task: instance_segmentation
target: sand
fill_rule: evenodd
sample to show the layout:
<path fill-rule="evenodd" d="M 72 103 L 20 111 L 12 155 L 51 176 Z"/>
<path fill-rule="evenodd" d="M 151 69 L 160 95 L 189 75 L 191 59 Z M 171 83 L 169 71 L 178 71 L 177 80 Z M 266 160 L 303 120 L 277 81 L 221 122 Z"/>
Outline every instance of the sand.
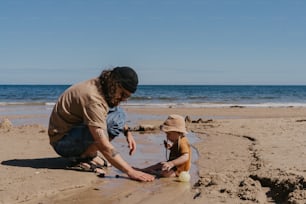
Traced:
<path fill-rule="evenodd" d="M 293 107 L 275 108 L 257 108 L 235 107 L 213 108 L 147 108 L 125 107 L 128 115 L 132 115 L 134 120 L 130 122 L 135 130 L 140 125 L 158 127 L 168 114 L 174 113 L 189 117 L 188 129 L 195 138 L 192 145 L 195 152 L 192 165 L 191 181 L 187 183 L 180 182 L 173 178 L 161 178 L 149 183 L 138 182 L 130 180 L 123 174 L 112 167 L 108 170 L 105 178 L 99 178 L 94 173 L 90 173 L 67 170 L 68 160 L 58 157 L 48 143 L 47 130 L 46 126 L 35 124 L 31 125 L 15 126 L 9 122 L 14 116 L 0 116 L 0 162 L 0 203 L 44 203 L 125 203 L 167 203 L 171 202 L 182 203 L 284 203 L 306 203 L 306 108 Z M 164 135 L 158 131 L 133 132 L 138 145 L 137 151 L 134 156 L 128 156 L 124 138 L 115 139 L 116 146 L 121 150 L 121 155 L 134 166 L 143 167 L 161 159 L 165 158 L 161 145 Z"/>

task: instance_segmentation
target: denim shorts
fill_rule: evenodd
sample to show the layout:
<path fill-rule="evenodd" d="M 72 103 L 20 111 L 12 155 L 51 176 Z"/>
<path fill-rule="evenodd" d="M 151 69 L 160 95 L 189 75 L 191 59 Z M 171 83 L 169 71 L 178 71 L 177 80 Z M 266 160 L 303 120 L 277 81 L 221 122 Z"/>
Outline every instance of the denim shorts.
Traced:
<path fill-rule="evenodd" d="M 56 142 L 53 146 L 54 149 L 57 153 L 58 154 L 63 157 L 78 157 L 86 151 L 90 145 L 94 143 L 94 140 L 89 130 L 88 126 L 82 125 L 81 126 L 77 126 L 72 128 L 62 139 Z"/>
<path fill-rule="evenodd" d="M 81 126 L 76 126 L 71 129 L 64 137 L 53 145 L 55 151 L 60 155 L 64 157 L 78 157 L 85 152 L 90 145 L 93 144 L 94 140 L 89 130 L 88 126 L 84 125 L 79 125 Z M 116 107 L 109 110 L 107 117 L 107 128 L 109 137 L 111 140 L 116 137 L 123 132 L 124 127 L 126 120 L 126 115 L 124 111 L 120 107 Z"/>
<path fill-rule="evenodd" d="M 114 108 L 110 108 L 110 109 L 107 116 L 107 128 L 108 134 L 110 139 L 114 139 L 116 137 L 120 135 L 120 133 L 123 133 L 124 128 L 126 121 L 126 115 L 123 109 L 119 107 L 112 107 Z"/>

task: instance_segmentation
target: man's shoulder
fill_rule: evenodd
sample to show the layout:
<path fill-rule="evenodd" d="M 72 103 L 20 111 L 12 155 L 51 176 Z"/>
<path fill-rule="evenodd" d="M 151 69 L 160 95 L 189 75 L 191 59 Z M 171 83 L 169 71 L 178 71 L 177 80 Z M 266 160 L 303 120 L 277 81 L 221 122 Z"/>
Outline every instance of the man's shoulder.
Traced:
<path fill-rule="evenodd" d="M 88 95 L 95 94 L 95 93 L 100 95 L 100 92 L 98 84 L 98 78 L 93 78 L 91 79 L 77 83 L 71 86 L 70 89 L 73 91 L 75 91 L 81 94 Z"/>

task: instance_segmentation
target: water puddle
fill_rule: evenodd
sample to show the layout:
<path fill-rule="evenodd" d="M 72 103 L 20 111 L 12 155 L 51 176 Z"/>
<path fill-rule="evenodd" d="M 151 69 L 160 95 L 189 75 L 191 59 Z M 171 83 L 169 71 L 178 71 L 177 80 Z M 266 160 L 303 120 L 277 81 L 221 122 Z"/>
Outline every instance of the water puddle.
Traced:
<path fill-rule="evenodd" d="M 167 161 L 169 154 L 169 149 L 167 152 L 164 146 L 163 142 L 166 138 L 166 135 L 162 132 L 159 134 L 152 134 L 144 133 L 146 134 L 133 133 L 135 139 L 137 144 L 137 148 L 136 153 L 132 156 L 128 156 L 128 149 L 127 144 L 124 137 L 119 138 L 115 139 L 112 143 L 119 151 L 124 159 L 133 166 L 137 167 L 142 168 L 149 166 L 162 161 Z M 192 180 L 198 180 L 198 174 L 197 163 L 199 155 L 197 149 L 192 145 L 199 141 L 199 138 L 193 133 L 189 133 L 187 136 L 190 143 L 192 147 L 192 163 L 190 172 Z"/>
<path fill-rule="evenodd" d="M 167 199 L 168 193 L 173 194 L 180 192 L 182 193 L 191 189 L 193 184 L 198 181 L 199 178 L 197 164 L 199 157 L 197 150 L 194 148 L 193 144 L 199 141 L 195 134 L 191 133 L 187 135 L 187 136 L 192 146 L 192 163 L 190 171 L 191 178 L 190 182 L 185 183 L 183 182 L 179 182 L 177 178 L 157 178 L 154 182 L 144 183 L 135 182 L 128 179 L 126 175 L 121 173 L 121 172 L 113 167 L 108 171 L 106 177 L 101 180 L 101 184 L 97 184 L 96 191 L 90 193 L 90 203 L 99 203 L 99 200 L 105 202 L 111 203 L 115 201 L 115 203 L 120 203 L 119 200 L 124 198 L 125 202 L 122 203 L 128 202 L 129 198 L 132 203 L 137 203 L 137 199 L 140 199 L 155 196 L 165 196 L 161 199 Z M 164 133 L 160 132 L 160 134 L 145 134 L 133 133 L 135 139 L 137 143 L 137 151 L 133 156 L 129 156 L 127 144 L 124 137 L 116 138 L 112 143 L 119 151 L 122 157 L 132 166 L 142 168 L 155 164 L 155 163 L 167 160 L 166 155 L 166 151 L 164 147 L 163 142 L 166 137 Z M 89 196 L 87 192 L 86 196 Z"/>

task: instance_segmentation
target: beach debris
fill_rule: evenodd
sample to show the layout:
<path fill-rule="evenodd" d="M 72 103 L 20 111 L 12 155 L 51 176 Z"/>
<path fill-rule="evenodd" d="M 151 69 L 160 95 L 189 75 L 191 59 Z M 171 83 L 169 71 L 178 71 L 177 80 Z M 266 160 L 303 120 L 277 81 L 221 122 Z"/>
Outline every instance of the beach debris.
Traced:
<path fill-rule="evenodd" d="M 39 130 L 39 133 L 46 133 L 48 131 L 46 129 L 43 129 Z"/>
<path fill-rule="evenodd" d="M 105 173 L 96 173 L 97 177 L 104 178 L 105 177 Z"/>
<path fill-rule="evenodd" d="M 195 188 L 199 187 L 203 185 L 204 185 L 204 184 L 200 178 L 193 186 Z"/>
<path fill-rule="evenodd" d="M 0 129 L 6 131 L 10 131 L 12 129 L 13 125 L 9 119 L 6 118 L 2 120 L 0 124 Z"/>
<path fill-rule="evenodd" d="M 202 120 L 202 118 L 199 119 L 192 123 L 209 123 L 214 121 L 211 119 L 206 120 Z"/>
<path fill-rule="evenodd" d="M 153 125 L 149 124 L 143 124 L 139 125 L 139 126 L 132 129 L 134 131 L 154 131 L 159 130 L 159 128 Z"/>
<path fill-rule="evenodd" d="M 246 108 L 244 106 L 236 105 L 232 105 L 234 106 L 230 106 L 230 108 Z"/>
<path fill-rule="evenodd" d="M 198 190 L 193 197 L 193 199 L 195 199 L 201 196 L 201 191 L 197 189 Z"/>
<path fill-rule="evenodd" d="M 296 122 L 306 122 L 306 119 L 299 119 L 301 120 L 296 120 Z"/>
<path fill-rule="evenodd" d="M 191 123 L 191 121 L 190 116 L 186 116 L 185 119 L 186 124 L 187 123 Z"/>
<path fill-rule="evenodd" d="M 190 116 L 186 116 L 185 118 L 185 122 L 188 123 L 209 123 L 214 121 L 212 119 L 204 120 L 201 118 L 200 118 L 196 120 L 191 120 Z"/>

